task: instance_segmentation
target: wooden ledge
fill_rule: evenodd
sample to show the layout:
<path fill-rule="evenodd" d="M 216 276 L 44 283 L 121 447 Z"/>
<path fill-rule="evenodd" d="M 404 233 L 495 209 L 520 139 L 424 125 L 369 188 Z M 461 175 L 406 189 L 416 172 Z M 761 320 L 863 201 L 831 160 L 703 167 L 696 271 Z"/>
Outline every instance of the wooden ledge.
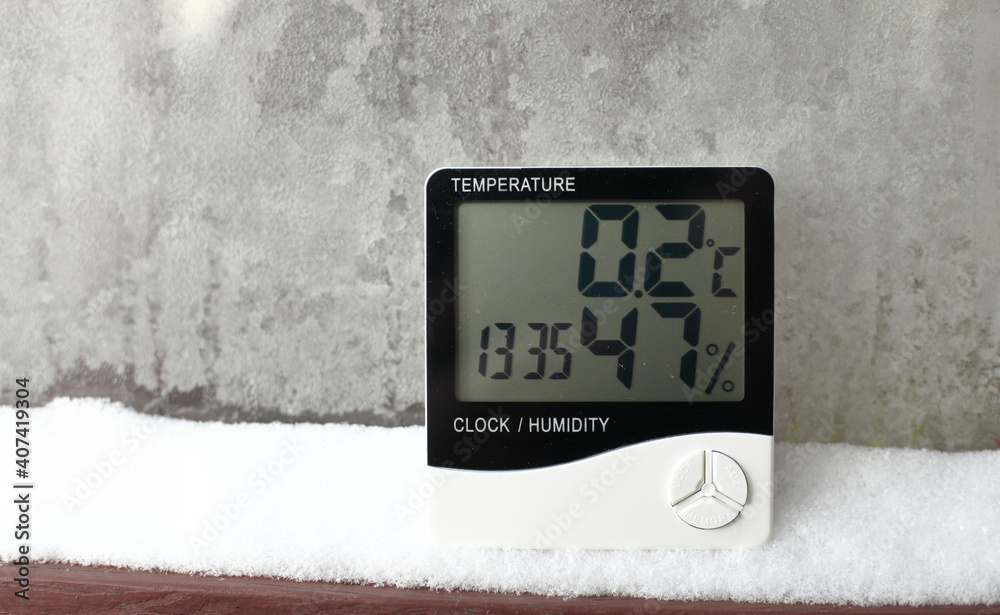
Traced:
<path fill-rule="evenodd" d="M 224 614 L 317 613 L 423 614 L 460 612 L 465 614 L 518 615 L 585 613 L 617 614 L 796 613 L 843 613 L 894 614 L 911 612 L 1000 615 L 1000 606 L 865 607 L 826 605 L 662 601 L 633 598 L 595 597 L 569 598 L 462 591 L 444 591 L 248 577 L 218 577 L 53 563 L 31 565 L 29 601 L 14 598 L 14 567 L 7 563 L 0 595 L 0 612 L 51 614 L 70 613 L 79 614 L 117 612 L 159 614 L 214 613 Z"/>

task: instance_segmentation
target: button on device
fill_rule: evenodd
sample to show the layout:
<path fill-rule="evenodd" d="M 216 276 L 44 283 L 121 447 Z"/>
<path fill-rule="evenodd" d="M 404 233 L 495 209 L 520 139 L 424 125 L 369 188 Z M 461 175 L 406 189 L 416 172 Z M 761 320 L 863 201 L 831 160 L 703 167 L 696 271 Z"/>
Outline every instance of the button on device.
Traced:
<path fill-rule="evenodd" d="M 745 505 L 748 493 L 746 477 L 741 467 L 731 458 L 721 453 L 713 451 L 712 456 L 712 481 L 718 491 L 733 500 L 741 506 Z"/>
<path fill-rule="evenodd" d="M 721 452 L 706 450 L 691 454 L 675 467 L 671 475 L 670 486 L 670 501 L 677 515 L 688 524 L 700 529 L 715 529 L 729 524 L 741 513 L 748 496 L 748 485 L 744 471 L 735 460 Z"/>
<path fill-rule="evenodd" d="M 671 476 L 670 495 L 671 504 L 675 505 L 692 495 L 703 487 L 705 480 L 705 465 L 704 452 L 700 451 L 688 457 L 677 466 Z"/>
<path fill-rule="evenodd" d="M 726 525 L 736 518 L 739 512 L 727 506 L 713 497 L 701 497 L 688 506 L 677 511 L 682 520 L 695 527 L 702 529 L 715 529 Z"/>

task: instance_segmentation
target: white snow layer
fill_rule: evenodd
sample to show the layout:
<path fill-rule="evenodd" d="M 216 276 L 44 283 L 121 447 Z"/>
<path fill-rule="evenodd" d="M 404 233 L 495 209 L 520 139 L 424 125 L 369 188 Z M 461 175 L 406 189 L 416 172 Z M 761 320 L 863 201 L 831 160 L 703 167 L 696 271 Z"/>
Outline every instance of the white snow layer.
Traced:
<path fill-rule="evenodd" d="M 1000 603 L 1000 451 L 958 453 L 827 444 L 778 444 L 775 452 L 776 496 L 773 539 L 761 549 L 723 551 L 549 551 L 449 548 L 433 544 L 426 535 L 424 496 L 433 486 L 426 473 L 424 428 L 383 428 L 336 424 L 238 424 L 200 423 L 142 415 L 113 402 L 88 399 L 59 399 L 32 412 L 30 429 L 31 559 L 192 572 L 564 595 L 608 594 L 677 599 L 878 604 Z M 15 557 L 16 508 L 6 496 L 0 506 L 0 555 L 6 562 Z M 5 406 L 0 461 L 14 479 L 14 411 Z"/>

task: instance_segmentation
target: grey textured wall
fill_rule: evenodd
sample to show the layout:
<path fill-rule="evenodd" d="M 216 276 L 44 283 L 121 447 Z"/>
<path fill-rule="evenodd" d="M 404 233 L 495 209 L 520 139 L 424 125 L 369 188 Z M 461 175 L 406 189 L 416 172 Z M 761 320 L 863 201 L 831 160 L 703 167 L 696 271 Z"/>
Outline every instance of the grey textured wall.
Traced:
<path fill-rule="evenodd" d="M 4 263 L 0 293 L 0 378 L 8 401 L 13 377 L 28 375 L 39 398 L 59 394 L 105 394 L 148 409 L 188 416 L 342 418 L 389 423 L 419 421 L 422 398 L 422 184 L 431 169 L 455 165 L 761 165 L 770 171 L 777 185 L 777 422 L 779 438 L 985 449 L 1000 435 L 1000 84 L 998 3 L 656 2 L 285 2 L 177 0 L 85 3 L 57 0 L 9 3 L 0 18 L 0 262 Z"/>

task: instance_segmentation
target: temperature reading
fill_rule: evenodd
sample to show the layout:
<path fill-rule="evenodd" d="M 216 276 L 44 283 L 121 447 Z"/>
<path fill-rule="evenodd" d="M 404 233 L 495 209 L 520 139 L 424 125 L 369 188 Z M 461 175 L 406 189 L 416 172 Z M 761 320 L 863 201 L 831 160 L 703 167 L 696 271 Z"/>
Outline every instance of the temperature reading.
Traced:
<path fill-rule="evenodd" d="M 627 203 L 555 203 L 529 223 L 512 224 L 524 206 L 514 203 L 467 203 L 460 205 L 458 271 L 467 273 L 461 285 L 474 287 L 459 297 L 460 355 L 471 343 L 478 357 L 459 360 L 462 366 L 472 361 L 475 372 L 460 379 L 459 387 L 481 392 L 484 399 L 693 399 L 741 400 L 744 368 L 742 357 L 744 294 L 743 203 L 738 201 L 640 202 Z"/>

